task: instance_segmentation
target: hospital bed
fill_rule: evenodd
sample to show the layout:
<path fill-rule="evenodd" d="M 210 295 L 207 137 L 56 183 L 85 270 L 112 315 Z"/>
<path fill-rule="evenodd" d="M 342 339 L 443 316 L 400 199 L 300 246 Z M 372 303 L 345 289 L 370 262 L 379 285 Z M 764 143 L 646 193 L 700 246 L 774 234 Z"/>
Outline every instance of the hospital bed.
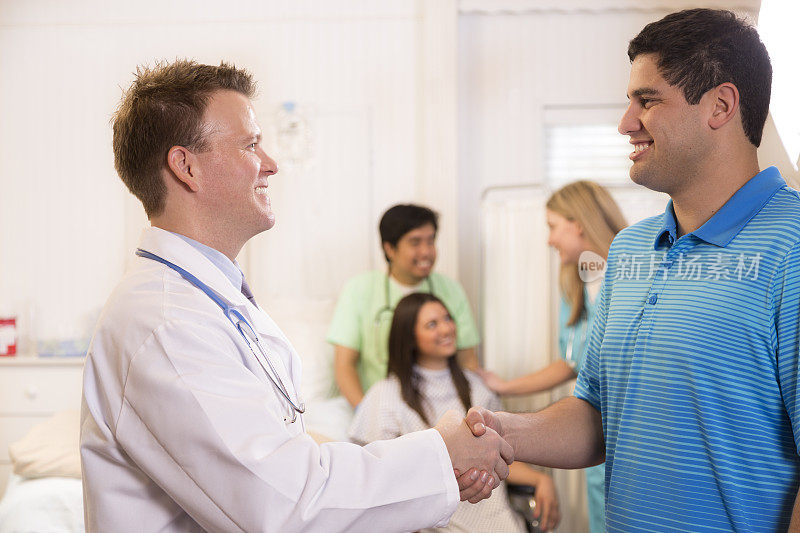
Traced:
<path fill-rule="evenodd" d="M 78 448 L 79 434 L 79 411 L 73 410 L 61 412 L 35 426 L 22 438 L 8 446 L 14 469 L 10 475 L 5 493 L 0 503 L 0 533 L 44 532 L 75 533 L 84 531 L 83 502 Z"/>
<path fill-rule="evenodd" d="M 85 531 L 84 522 L 82 485 L 80 477 L 79 438 L 79 410 L 70 410 L 61 412 L 35 426 L 23 438 L 8 446 L 14 469 L 10 474 L 5 493 L 0 501 L 0 533 L 25 533 L 36 532 L 59 533 L 81 533 Z M 309 432 L 319 440 L 346 440 L 346 433 L 352 414 L 352 409 L 343 398 L 313 400 L 308 405 L 306 425 Z"/>
<path fill-rule="evenodd" d="M 76 533 L 84 531 L 84 522 L 82 488 L 80 479 L 52 477 L 28 479 L 12 474 L 8 484 L 6 494 L 0 502 L 0 533 L 44 532 L 55 533 Z"/>

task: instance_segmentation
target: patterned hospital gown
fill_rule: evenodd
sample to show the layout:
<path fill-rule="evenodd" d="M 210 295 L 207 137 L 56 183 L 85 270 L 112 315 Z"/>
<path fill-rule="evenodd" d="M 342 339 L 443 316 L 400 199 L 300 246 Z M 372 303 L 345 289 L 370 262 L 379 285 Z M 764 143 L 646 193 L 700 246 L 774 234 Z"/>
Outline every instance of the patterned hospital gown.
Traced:
<path fill-rule="evenodd" d="M 419 415 L 404 402 L 401 396 L 399 381 L 394 375 L 372 386 L 358 407 L 349 430 L 349 435 L 352 441 L 363 444 L 377 440 L 390 439 L 408 433 L 428 428 Z M 525 532 L 522 517 L 515 513 L 509 506 L 505 483 L 501 483 L 492 493 L 491 497 L 476 504 L 460 502 L 447 527 L 423 531 L 469 532 Z M 429 420 L 434 424 L 447 410 L 454 409 L 465 414 L 448 369 L 432 370 L 414 366 L 421 378 L 420 390 L 424 399 L 423 408 Z M 501 407 L 499 398 L 487 388 L 476 374 L 464 371 L 470 384 L 472 404 L 498 411 Z"/>

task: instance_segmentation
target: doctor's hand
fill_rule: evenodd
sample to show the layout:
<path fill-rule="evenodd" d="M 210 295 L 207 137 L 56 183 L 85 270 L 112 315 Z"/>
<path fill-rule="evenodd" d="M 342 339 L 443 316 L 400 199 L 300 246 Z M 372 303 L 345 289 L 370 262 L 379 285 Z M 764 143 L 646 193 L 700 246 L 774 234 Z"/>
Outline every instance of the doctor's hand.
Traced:
<path fill-rule="evenodd" d="M 490 496 L 493 488 L 496 484 L 494 477 L 485 471 L 480 471 L 474 468 L 473 468 L 462 474 L 458 469 L 454 469 L 454 473 L 457 479 L 461 501 L 468 501 L 471 503 L 476 503 Z"/>
<path fill-rule="evenodd" d="M 481 437 L 475 437 L 456 411 L 448 411 L 437 423 L 434 428 L 439 431 L 446 445 L 454 470 L 461 473 L 458 480 L 462 498 L 474 503 L 488 496 L 496 485 L 508 476 L 508 465 L 513 462 L 513 449 L 495 432 L 488 428 Z M 473 494 L 476 483 L 486 483 L 477 494 Z M 481 472 L 474 481 L 471 477 L 476 474 L 471 469 Z"/>

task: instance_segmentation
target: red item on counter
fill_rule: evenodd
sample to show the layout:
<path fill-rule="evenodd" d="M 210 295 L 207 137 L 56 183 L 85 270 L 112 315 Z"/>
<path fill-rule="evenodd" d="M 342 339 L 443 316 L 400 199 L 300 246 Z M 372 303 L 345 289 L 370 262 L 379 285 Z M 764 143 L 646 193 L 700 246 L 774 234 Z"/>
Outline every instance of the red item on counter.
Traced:
<path fill-rule="evenodd" d="M 16 318 L 0 318 L 0 356 L 15 356 L 17 351 L 17 339 Z"/>

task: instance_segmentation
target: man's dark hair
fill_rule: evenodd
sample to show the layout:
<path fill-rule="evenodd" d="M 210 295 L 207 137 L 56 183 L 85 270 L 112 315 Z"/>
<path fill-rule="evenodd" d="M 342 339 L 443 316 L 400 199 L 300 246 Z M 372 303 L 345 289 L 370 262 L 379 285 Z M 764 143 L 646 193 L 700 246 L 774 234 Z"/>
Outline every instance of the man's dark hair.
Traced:
<path fill-rule="evenodd" d="M 389 243 L 392 247 L 396 247 L 399 241 L 404 235 L 413 230 L 428 224 L 432 225 L 435 232 L 438 231 L 438 215 L 432 210 L 426 207 L 412 204 L 400 204 L 392 207 L 385 212 L 380 221 L 379 226 L 379 231 L 381 239 L 381 243 Z M 389 263 L 389 259 L 384 251 L 385 258 Z"/>
<path fill-rule="evenodd" d="M 188 60 L 178 60 L 171 63 L 160 63 L 151 68 L 138 66 L 134 82 L 125 93 L 113 119 L 113 147 L 116 171 L 127 187 L 142 203 L 149 219 L 160 214 L 165 206 L 166 188 L 161 175 L 169 150 L 174 146 L 182 146 L 194 151 L 206 151 L 209 147 L 201 122 L 209 99 L 217 90 L 233 90 L 252 99 L 256 88 L 252 77 L 247 71 L 222 62 L 219 66 L 204 65 Z"/>
<path fill-rule="evenodd" d="M 629 43 L 628 55 L 631 62 L 640 54 L 656 54 L 658 70 L 668 83 L 681 88 L 688 103 L 695 106 L 707 91 L 728 81 L 737 87 L 740 95 L 740 108 L 744 132 L 751 143 L 758 148 L 760 144 L 764 125 L 768 114 L 771 91 L 772 69 L 768 53 L 755 28 L 728 10 L 692 9 L 671 14 L 658 21 L 649 24 Z"/>

